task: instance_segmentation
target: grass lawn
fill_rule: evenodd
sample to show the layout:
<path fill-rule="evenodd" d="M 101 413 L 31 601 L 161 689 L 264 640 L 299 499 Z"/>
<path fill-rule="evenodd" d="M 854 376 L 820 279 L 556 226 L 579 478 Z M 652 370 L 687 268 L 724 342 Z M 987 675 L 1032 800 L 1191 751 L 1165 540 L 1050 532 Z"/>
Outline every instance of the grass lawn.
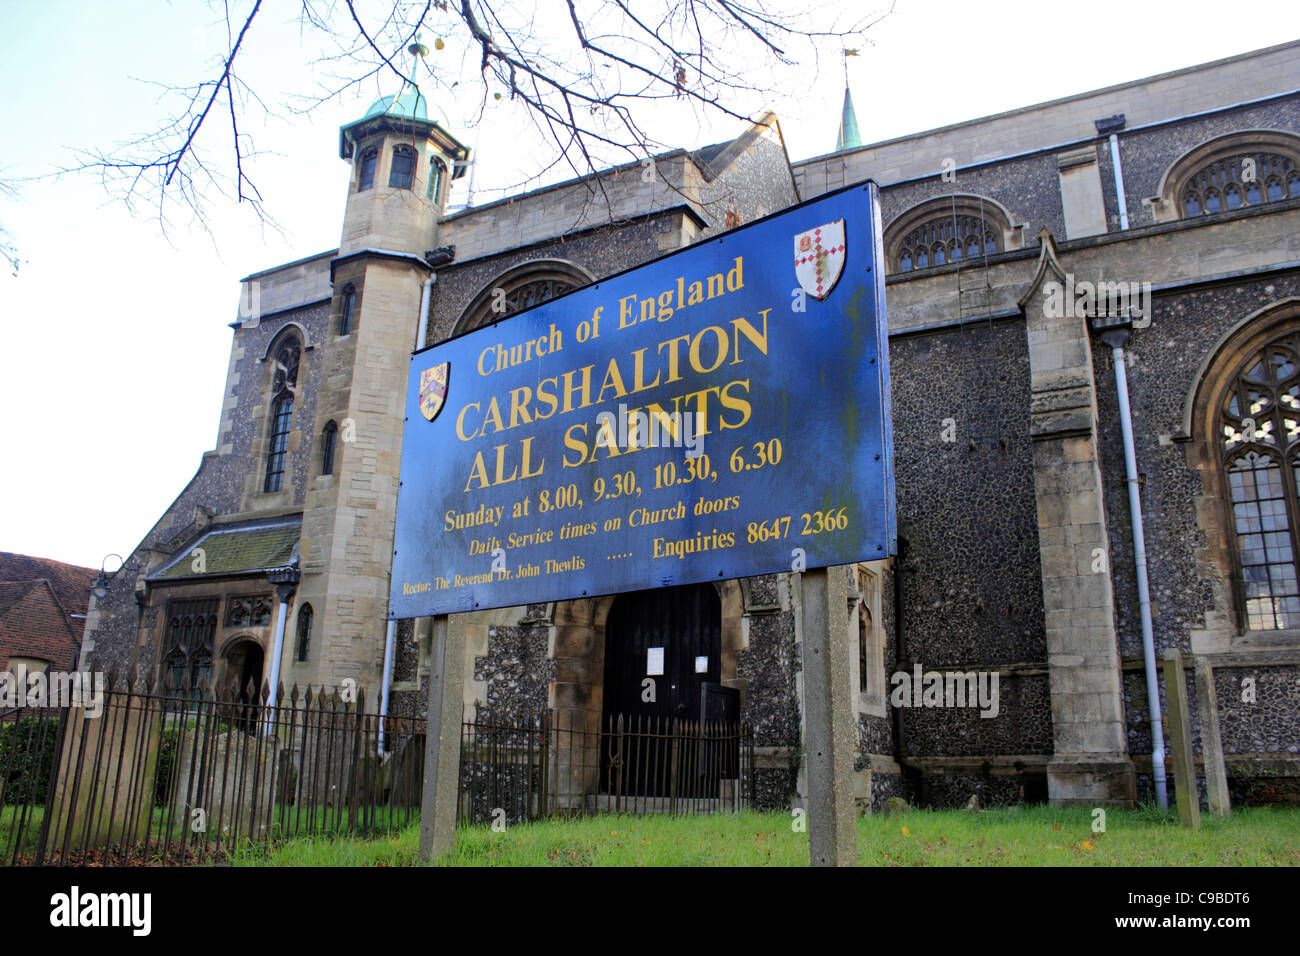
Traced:
<path fill-rule="evenodd" d="M 167 862 L 175 862 L 184 836 L 187 858 L 191 861 L 216 854 L 217 827 L 221 825 L 228 842 L 236 823 L 227 817 L 210 819 L 208 833 L 196 834 L 191 830 L 189 816 L 178 816 L 173 808 L 153 807 L 147 835 L 151 848 L 132 847 L 132 861 L 162 862 L 163 846 L 167 848 Z M 259 824 L 273 835 L 301 831 L 319 834 L 318 843 L 327 847 L 332 834 L 344 835 L 350 823 L 347 807 L 317 805 L 313 807 L 276 807 L 268 823 L 265 816 L 258 816 Z M 43 806 L 26 807 L 8 805 L 0 807 L 0 866 L 8 865 L 16 855 L 19 862 L 30 862 L 35 854 L 44 813 Z M 366 814 L 357 814 L 356 826 L 371 833 L 396 831 L 415 821 L 413 832 L 418 834 L 418 809 L 378 807 Z M 77 828 L 70 843 L 72 863 L 121 861 L 121 857 L 104 857 L 92 847 L 87 856 L 80 851 L 84 830 Z M 238 824 L 241 833 L 249 826 L 246 815 Z M 47 854 L 57 854 L 61 846 L 52 842 Z M 292 838 L 295 844 L 308 842 L 307 838 Z M 145 834 L 137 833 L 137 842 L 143 842 Z M 246 852 L 261 853 L 262 849 L 254 847 Z M 366 838 L 356 837 L 358 844 L 363 845 Z M 106 814 L 100 814 L 99 821 L 103 824 Z"/>
<path fill-rule="evenodd" d="M 886 819 L 879 814 L 858 820 L 858 855 L 861 865 L 1054 865 L 1059 866 L 1300 865 L 1300 809 L 1257 808 L 1237 811 L 1227 820 L 1204 816 L 1199 834 L 1178 827 L 1175 817 L 1152 810 L 1108 811 L 1105 833 L 1093 833 L 1090 809 L 1037 806 L 980 812 L 916 810 Z M 704 817 L 604 816 L 512 826 L 500 834 L 485 826 L 464 827 L 458 832 L 456 848 L 441 864 L 455 866 L 802 866 L 808 863 L 807 834 L 793 832 L 789 814 L 745 812 Z M 249 850 L 231 861 L 236 865 L 309 866 L 408 866 L 417 863 L 418 825 L 390 837 L 365 840 L 316 838 L 291 841 L 269 851 Z"/>

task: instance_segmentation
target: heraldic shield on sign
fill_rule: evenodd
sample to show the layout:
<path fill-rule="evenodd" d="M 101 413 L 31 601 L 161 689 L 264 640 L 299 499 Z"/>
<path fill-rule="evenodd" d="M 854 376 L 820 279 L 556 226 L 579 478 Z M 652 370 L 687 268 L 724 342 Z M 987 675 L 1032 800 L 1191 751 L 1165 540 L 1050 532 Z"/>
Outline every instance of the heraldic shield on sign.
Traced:
<path fill-rule="evenodd" d="M 795 273 L 801 288 L 808 294 L 820 301 L 825 299 L 834 288 L 842 272 L 846 256 L 845 221 L 840 219 L 796 235 L 794 239 Z"/>
<path fill-rule="evenodd" d="M 431 423 L 435 420 L 444 406 L 448 387 L 450 362 L 445 362 L 422 371 L 420 379 L 419 407 L 425 418 Z"/>

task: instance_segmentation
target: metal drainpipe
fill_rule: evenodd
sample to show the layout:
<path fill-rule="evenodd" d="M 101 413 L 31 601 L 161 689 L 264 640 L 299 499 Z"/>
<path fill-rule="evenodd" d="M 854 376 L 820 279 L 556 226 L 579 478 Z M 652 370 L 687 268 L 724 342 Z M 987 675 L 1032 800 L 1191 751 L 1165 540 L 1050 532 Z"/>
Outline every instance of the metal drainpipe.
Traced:
<path fill-rule="evenodd" d="M 426 346 L 427 334 L 427 317 L 432 288 L 437 280 L 436 273 L 431 273 L 430 277 L 423 282 L 423 287 L 417 329 L 416 351 L 422 350 Z"/>
<path fill-rule="evenodd" d="M 379 729 L 379 751 L 381 755 L 387 753 L 386 742 L 386 720 L 388 713 L 397 621 L 391 619 L 387 624 L 381 695 Z"/>
<path fill-rule="evenodd" d="M 379 754 L 386 754 L 386 722 L 389 706 L 397 621 L 391 620 L 387 622 L 381 694 L 379 722 Z M 436 281 L 436 273 L 432 273 L 423 284 L 420 308 L 417 320 L 417 329 L 416 352 L 425 347 L 427 336 L 427 317 L 432 288 Z"/>
<path fill-rule="evenodd" d="M 1149 593 L 1149 586 L 1139 483 L 1127 380 L 1124 346 L 1129 340 L 1129 330 L 1125 328 L 1107 331 L 1102 336 L 1103 342 L 1111 347 L 1115 376 L 1125 460 L 1131 520 L 1146 682 L 1153 745 L 1152 764 L 1154 786 L 1158 805 L 1162 808 L 1168 807 L 1163 730 Z"/>
<path fill-rule="evenodd" d="M 278 606 L 270 661 L 269 692 L 266 703 L 265 729 L 268 735 L 275 732 L 275 710 L 278 698 L 278 690 L 289 608 L 295 594 L 299 573 L 296 568 L 288 567 L 273 570 L 268 573 L 268 577 L 274 585 Z"/>
<path fill-rule="evenodd" d="M 1118 133 L 1111 133 L 1109 139 L 1113 170 L 1114 183 L 1120 219 L 1120 228 L 1125 231 L 1129 229 L 1129 220 L 1126 205 L 1126 199 L 1120 155 Z"/>

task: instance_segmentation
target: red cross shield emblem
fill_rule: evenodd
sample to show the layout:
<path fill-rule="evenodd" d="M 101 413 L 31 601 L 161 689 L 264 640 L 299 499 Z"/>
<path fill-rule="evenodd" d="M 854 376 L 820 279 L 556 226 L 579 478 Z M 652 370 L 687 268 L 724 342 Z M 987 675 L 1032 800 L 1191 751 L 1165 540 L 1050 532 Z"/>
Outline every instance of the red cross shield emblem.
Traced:
<path fill-rule="evenodd" d="M 449 362 L 445 362 L 422 371 L 420 377 L 419 404 L 421 412 L 428 421 L 434 421 L 444 406 L 449 382 Z"/>
<path fill-rule="evenodd" d="M 842 218 L 799 234 L 794 237 L 795 272 L 801 288 L 808 294 L 819 300 L 824 300 L 834 288 L 841 274 L 846 257 L 845 222 Z"/>

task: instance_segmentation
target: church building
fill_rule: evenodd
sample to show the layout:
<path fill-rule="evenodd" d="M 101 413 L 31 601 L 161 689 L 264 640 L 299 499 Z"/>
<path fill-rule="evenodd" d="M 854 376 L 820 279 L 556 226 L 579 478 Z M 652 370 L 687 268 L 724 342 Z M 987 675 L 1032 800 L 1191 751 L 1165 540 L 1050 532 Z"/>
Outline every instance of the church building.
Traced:
<path fill-rule="evenodd" d="M 835 151 L 793 163 L 777 116 L 768 113 L 729 142 L 656 156 L 651 177 L 637 163 L 451 212 L 447 189 L 473 159 L 460 134 L 442 127 L 415 90 L 381 100 L 339 132 L 339 159 L 352 169 L 338 247 L 244 279 L 213 447 L 89 610 L 81 665 L 221 685 L 337 685 L 346 678 L 377 692 L 388 714 L 423 714 L 431 622 L 386 620 L 409 358 L 413 350 L 492 323 L 558 295 L 866 178 L 881 185 L 900 554 L 844 568 L 851 597 L 845 621 L 856 646 L 851 691 L 858 722 L 857 799 L 875 809 L 894 795 L 930 807 L 1044 802 L 1131 806 L 1154 795 L 1153 715 L 1166 707 L 1159 657 L 1181 650 L 1199 775 L 1208 792 L 1225 787 L 1235 803 L 1300 800 L 1300 41 L 865 146 L 847 92 Z M 700 680 L 737 690 L 740 716 L 755 732 L 756 802 L 786 808 L 803 799 L 800 575 L 783 574 L 454 615 L 448 633 L 465 645 L 465 712 L 504 719 L 552 711 L 595 731 L 613 715 L 639 713 L 637 654 L 655 642 L 671 661 L 707 657 L 653 713 L 700 719 Z M 983 706 L 930 706 L 913 682 L 975 673 L 996 695 Z"/>

